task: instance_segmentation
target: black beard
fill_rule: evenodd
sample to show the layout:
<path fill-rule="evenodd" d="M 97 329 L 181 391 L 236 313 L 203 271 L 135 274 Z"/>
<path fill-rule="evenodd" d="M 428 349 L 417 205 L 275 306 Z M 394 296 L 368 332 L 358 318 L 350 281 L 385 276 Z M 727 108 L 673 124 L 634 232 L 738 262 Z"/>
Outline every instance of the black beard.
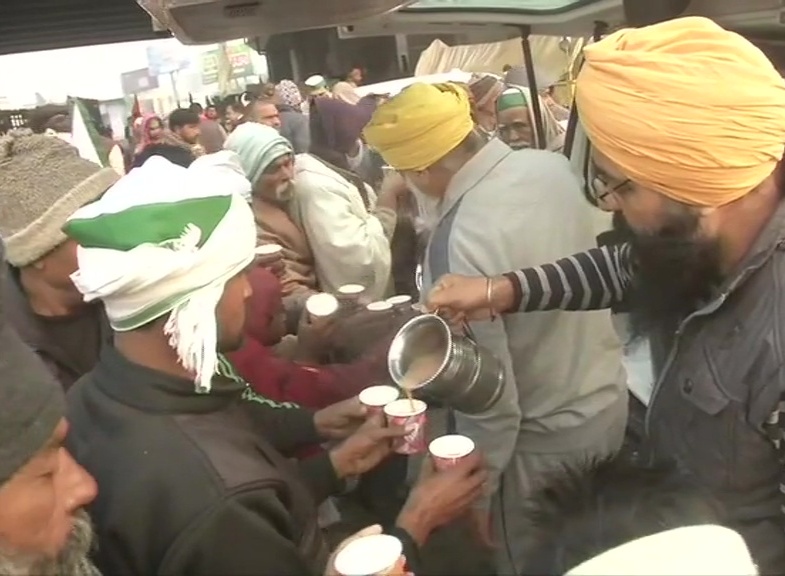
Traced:
<path fill-rule="evenodd" d="M 722 280 L 720 248 L 716 240 L 701 238 L 699 231 L 699 219 L 697 214 L 685 208 L 685 212 L 672 216 L 670 222 L 658 232 L 653 234 L 634 233 L 630 239 L 632 257 L 636 265 L 635 279 L 629 299 L 631 331 L 633 340 L 650 335 L 653 329 L 667 325 L 675 326 L 688 315 L 707 303 Z"/>

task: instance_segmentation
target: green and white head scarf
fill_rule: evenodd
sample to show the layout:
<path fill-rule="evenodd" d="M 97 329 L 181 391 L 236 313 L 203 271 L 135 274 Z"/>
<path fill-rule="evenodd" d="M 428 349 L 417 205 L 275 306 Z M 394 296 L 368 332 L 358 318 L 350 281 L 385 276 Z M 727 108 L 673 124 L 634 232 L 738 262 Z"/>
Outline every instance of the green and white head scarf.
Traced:
<path fill-rule="evenodd" d="M 227 282 L 251 263 L 255 255 L 256 229 L 252 212 L 244 197 L 251 188 L 234 153 L 223 151 L 197 159 L 188 169 L 176 165 L 161 157 L 153 157 L 141 167 L 133 170 L 107 191 L 101 199 L 78 210 L 70 217 L 64 228 L 65 233 L 78 243 L 78 270 L 70 277 L 87 302 L 102 300 L 114 331 L 131 331 L 168 314 L 164 329 L 183 366 L 194 373 L 197 392 L 209 392 L 212 378 L 218 368 L 216 309 Z"/>
<path fill-rule="evenodd" d="M 501 94 L 497 100 L 497 111 L 500 112 L 511 108 L 515 108 L 519 107 L 524 108 L 528 107 L 528 101 L 523 91 L 517 88 L 508 88 Z"/>
<path fill-rule="evenodd" d="M 500 96 L 497 100 L 497 112 L 515 108 L 526 108 L 531 125 L 535 141 L 532 147 L 558 152 L 562 150 L 564 145 L 565 131 L 541 96 L 537 95 L 540 105 L 541 116 L 545 133 L 545 145 L 539 143 L 535 127 L 534 110 L 530 104 L 533 96 L 530 90 L 523 86 L 509 86 Z"/>

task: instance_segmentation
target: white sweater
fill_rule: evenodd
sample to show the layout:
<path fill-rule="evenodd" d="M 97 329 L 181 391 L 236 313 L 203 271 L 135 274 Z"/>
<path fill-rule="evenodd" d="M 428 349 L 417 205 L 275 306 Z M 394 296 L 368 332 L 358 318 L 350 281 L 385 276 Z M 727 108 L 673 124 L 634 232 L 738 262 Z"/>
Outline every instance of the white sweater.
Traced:
<path fill-rule="evenodd" d="M 291 215 L 305 233 L 314 256 L 317 279 L 323 291 L 334 292 L 342 285 L 352 283 L 364 285 L 370 298 L 377 299 L 383 296 L 387 287 L 391 270 L 391 256 L 389 240 L 379 219 L 368 211 L 356 187 L 317 159 L 307 154 L 296 155 L 295 168 L 295 191 L 291 206 Z M 366 187 L 371 204 L 375 204 L 376 197 L 371 187 Z"/>

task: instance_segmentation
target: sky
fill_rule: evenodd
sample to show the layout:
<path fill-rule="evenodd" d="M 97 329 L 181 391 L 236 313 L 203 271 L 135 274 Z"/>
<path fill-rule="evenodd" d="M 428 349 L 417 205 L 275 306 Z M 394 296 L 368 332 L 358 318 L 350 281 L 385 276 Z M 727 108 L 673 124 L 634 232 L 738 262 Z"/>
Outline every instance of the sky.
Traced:
<path fill-rule="evenodd" d="M 180 49 L 196 60 L 201 53 L 212 48 L 212 46 L 182 46 L 176 39 L 161 39 L 157 40 L 75 48 L 0 56 L 0 108 L 10 108 L 34 104 L 36 91 L 49 101 L 62 102 L 69 95 L 104 100 L 122 97 L 120 78 L 121 73 L 147 67 L 147 46 L 153 46 Z"/>

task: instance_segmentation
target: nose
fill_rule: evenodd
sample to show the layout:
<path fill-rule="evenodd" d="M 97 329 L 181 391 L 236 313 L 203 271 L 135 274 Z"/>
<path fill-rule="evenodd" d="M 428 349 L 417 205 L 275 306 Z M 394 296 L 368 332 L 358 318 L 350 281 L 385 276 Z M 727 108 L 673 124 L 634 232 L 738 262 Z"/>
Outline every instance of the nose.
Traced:
<path fill-rule="evenodd" d="M 615 194 L 613 193 L 609 193 L 597 199 L 598 207 L 602 210 L 608 212 L 617 212 L 621 211 Z"/>
<path fill-rule="evenodd" d="M 75 460 L 65 448 L 61 448 L 61 469 L 63 470 L 65 503 L 68 512 L 71 513 L 91 503 L 97 495 L 98 489 L 95 479 L 80 465 Z"/>

